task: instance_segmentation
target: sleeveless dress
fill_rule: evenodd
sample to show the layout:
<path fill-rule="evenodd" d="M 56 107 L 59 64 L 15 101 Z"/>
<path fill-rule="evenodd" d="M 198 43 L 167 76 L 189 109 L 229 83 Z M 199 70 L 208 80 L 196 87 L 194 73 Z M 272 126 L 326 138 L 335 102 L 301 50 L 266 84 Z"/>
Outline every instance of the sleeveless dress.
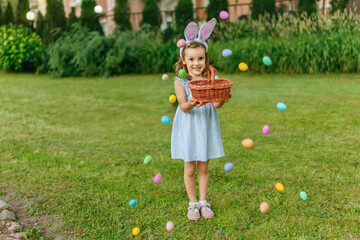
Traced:
<path fill-rule="evenodd" d="M 181 110 L 179 105 L 177 108 L 173 122 L 173 125 L 171 139 L 171 154 L 173 159 L 182 159 L 186 162 L 197 161 L 206 161 L 210 159 L 217 158 L 225 156 L 221 138 L 220 127 L 217 111 L 211 102 L 201 107 L 195 107 L 190 111 L 186 113 Z M 186 93 L 186 99 L 188 103 L 192 97 L 191 91 L 187 85 L 189 81 L 175 76 L 174 84 L 177 81 L 181 81 Z"/>

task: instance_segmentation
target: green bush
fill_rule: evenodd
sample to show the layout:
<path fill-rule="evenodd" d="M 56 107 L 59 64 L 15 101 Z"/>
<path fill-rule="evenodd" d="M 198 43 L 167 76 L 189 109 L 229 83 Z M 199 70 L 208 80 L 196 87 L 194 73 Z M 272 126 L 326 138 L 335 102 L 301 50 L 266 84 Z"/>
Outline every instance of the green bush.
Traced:
<path fill-rule="evenodd" d="M 30 29 L 21 25 L 4 25 L 0 27 L 0 68 L 4 69 L 8 71 L 27 72 L 34 72 L 39 65 L 41 65 L 41 60 L 43 56 L 44 52 L 44 48 L 41 40 L 39 36 L 35 33 L 31 33 Z"/>
<path fill-rule="evenodd" d="M 49 47 L 49 61 L 50 73 L 60 77 L 75 76 L 109 76 L 128 73 L 155 73 L 171 71 L 176 60 L 177 56 L 177 49 L 175 41 L 171 41 L 166 44 L 162 43 L 162 37 L 159 31 L 153 31 L 151 25 L 143 25 L 139 31 L 125 32 L 118 29 L 114 32 L 113 37 L 109 39 L 94 32 L 90 32 L 74 23 L 73 29 L 70 33 L 62 37 L 54 44 Z"/>
<path fill-rule="evenodd" d="M 337 32 L 332 34 L 302 35 L 291 39 L 283 38 L 277 38 L 262 39 L 250 38 L 229 42 L 216 42 L 210 49 L 211 63 L 219 70 L 228 73 L 235 73 L 239 72 L 238 66 L 239 62 L 244 62 L 248 64 L 250 72 L 263 73 L 309 73 L 360 72 L 360 58 L 358 49 L 360 48 L 360 37 L 356 37 L 351 33 Z M 225 48 L 231 49 L 233 53 L 231 57 L 227 58 L 222 57 L 221 52 Z M 271 67 L 268 67 L 262 63 L 263 56 L 269 56 L 273 63 Z"/>
<path fill-rule="evenodd" d="M 76 76 L 96 76 L 104 74 L 104 67 L 103 62 L 105 61 L 106 53 L 109 47 L 110 40 L 96 31 L 89 32 L 88 28 L 81 27 L 79 23 L 74 23 L 71 31 L 58 39 L 54 44 L 50 45 L 48 49 L 49 55 L 49 72 L 59 77 Z"/>
<path fill-rule="evenodd" d="M 330 17 L 321 15 L 317 16 L 313 15 L 309 16 L 304 12 L 298 17 L 289 13 L 285 13 L 281 15 L 271 16 L 266 14 L 255 20 L 250 18 L 248 21 L 229 22 L 219 21 L 217 30 L 213 34 L 216 35 L 219 41 L 235 41 L 241 38 L 290 38 L 305 35 L 309 35 L 323 33 L 332 34 L 337 31 L 352 32 L 355 34 L 360 34 L 360 14 L 355 14 L 347 10 L 343 12 L 337 11 Z M 211 40 L 215 40 L 212 35 Z"/>

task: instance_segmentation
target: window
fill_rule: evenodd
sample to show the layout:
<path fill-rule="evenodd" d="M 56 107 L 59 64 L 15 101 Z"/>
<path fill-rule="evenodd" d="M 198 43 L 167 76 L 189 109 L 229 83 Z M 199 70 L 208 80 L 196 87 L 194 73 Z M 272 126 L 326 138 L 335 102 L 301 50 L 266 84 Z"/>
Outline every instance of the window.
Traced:
<path fill-rule="evenodd" d="M 113 10 L 113 9 L 115 6 L 115 0 L 107 0 L 108 10 Z"/>

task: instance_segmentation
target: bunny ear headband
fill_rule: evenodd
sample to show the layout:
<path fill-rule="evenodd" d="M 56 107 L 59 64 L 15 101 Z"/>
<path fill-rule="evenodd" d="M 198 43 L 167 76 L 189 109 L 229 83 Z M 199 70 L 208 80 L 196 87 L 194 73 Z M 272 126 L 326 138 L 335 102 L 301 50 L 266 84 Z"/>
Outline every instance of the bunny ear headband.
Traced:
<path fill-rule="evenodd" d="M 190 43 L 191 42 L 197 42 L 201 44 L 205 47 L 207 53 L 208 51 L 208 46 L 206 42 L 205 42 L 210 36 L 216 24 L 216 18 L 212 18 L 211 20 L 205 23 L 201 26 L 200 30 L 199 32 L 198 25 L 194 22 L 190 22 L 185 29 L 184 33 L 186 40 L 186 45 Z M 180 48 L 180 56 L 182 57 L 183 48 Z"/>

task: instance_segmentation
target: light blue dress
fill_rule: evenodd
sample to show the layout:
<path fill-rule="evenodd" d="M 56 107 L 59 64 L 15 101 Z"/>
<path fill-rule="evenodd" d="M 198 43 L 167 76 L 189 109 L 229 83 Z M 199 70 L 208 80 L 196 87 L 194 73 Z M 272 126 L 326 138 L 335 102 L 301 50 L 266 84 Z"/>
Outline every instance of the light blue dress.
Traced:
<path fill-rule="evenodd" d="M 220 126 L 217 111 L 211 102 L 198 108 L 194 107 L 191 111 L 186 113 L 181 110 L 179 105 L 176 111 L 173 124 L 171 139 L 171 154 L 173 159 L 182 159 L 186 162 L 197 161 L 206 161 L 210 159 L 222 157 L 225 155 L 221 139 Z M 189 102 L 192 97 L 191 91 L 187 85 L 189 81 L 175 76 L 174 84 L 177 81 L 181 81 L 186 93 L 186 100 Z"/>

